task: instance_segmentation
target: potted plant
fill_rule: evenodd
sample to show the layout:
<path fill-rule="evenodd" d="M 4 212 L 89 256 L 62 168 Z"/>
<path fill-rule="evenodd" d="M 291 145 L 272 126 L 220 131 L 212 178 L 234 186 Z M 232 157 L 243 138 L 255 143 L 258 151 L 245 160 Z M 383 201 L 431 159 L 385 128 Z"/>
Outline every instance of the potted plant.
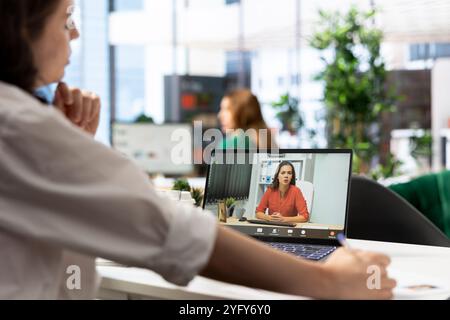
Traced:
<path fill-rule="evenodd" d="M 304 121 L 302 116 L 299 110 L 299 100 L 293 97 L 288 93 L 282 95 L 278 101 L 271 103 L 271 106 L 277 111 L 276 118 L 281 122 L 282 126 L 282 130 L 288 132 L 292 135 L 296 135 L 300 129 L 304 126 Z"/>
<path fill-rule="evenodd" d="M 227 210 L 228 217 L 231 217 L 233 214 L 236 203 L 236 199 L 235 199 L 231 197 L 226 199 L 225 203 Z"/>
<path fill-rule="evenodd" d="M 136 118 L 134 123 L 139 124 L 154 124 L 154 121 L 152 117 L 150 117 L 145 114 L 142 114 Z"/>
<path fill-rule="evenodd" d="M 384 60 L 381 55 L 381 44 L 383 37 L 382 31 L 373 27 L 369 24 L 375 17 L 376 11 L 360 12 L 353 6 L 347 14 L 319 12 L 321 17 L 320 30 L 314 34 L 310 43 L 314 48 L 323 52 L 322 59 L 325 65 L 323 71 L 317 75 L 316 80 L 323 82 L 325 86 L 323 99 L 327 109 L 326 119 L 328 144 L 332 148 L 349 148 L 355 150 L 354 167 L 357 173 L 369 174 L 370 170 L 380 162 L 378 155 L 383 151 L 390 152 L 383 147 L 379 122 L 382 114 L 389 114 L 395 110 L 395 104 L 398 98 L 391 89 L 387 88 L 387 73 Z M 390 159 L 389 154 L 385 158 Z"/>
<path fill-rule="evenodd" d="M 411 154 L 418 164 L 419 167 L 425 172 L 429 171 L 432 165 L 432 145 L 433 141 L 432 134 L 430 130 L 425 130 L 421 136 L 415 136 L 410 139 L 411 150 Z"/>
<path fill-rule="evenodd" d="M 197 207 L 201 207 L 204 195 L 203 194 L 203 190 L 199 188 L 193 188 L 191 192 L 191 195 L 194 200 L 195 200 L 195 204 Z"/>
<path fill-rule="evenodd" d="M 174 182 L 174 184 L 172 190 L 181 191 L 191 192 L 191 187 L 188 181 L 184 179 L 179 179 Z"/>

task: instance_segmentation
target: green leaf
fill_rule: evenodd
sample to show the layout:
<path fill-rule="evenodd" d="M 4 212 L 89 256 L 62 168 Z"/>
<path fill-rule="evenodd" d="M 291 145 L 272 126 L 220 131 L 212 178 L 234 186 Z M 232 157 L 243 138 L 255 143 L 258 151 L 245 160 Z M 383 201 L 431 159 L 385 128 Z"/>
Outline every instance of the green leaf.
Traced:
<path fill-rule="evenodd" d="M 321 11 L 317 31 L 311 38 L 311 46 L 323 52 L 321 59 L 324 65 L 322 71 L 315 76 L 315 81 L 324 81 L 324 89 L 323 99 L 328 112 L 326 116 L 328 141 L 330 147 L 340 148 L 345 147 L 355 149 L 357 170 L 369 170 L 380 167 L 379 175 L 392 172 L 375 161 L 381 147 L 377 126 L 381 114 L 393 112 L 398 100 L 394 88 L 387 87 L 385 63 L 381 55 L 381 45 L 383 38 L 383 32 L 372 25 L 371 21 L 376 18 L 377 10 L 372 10 L 362 13 L 356 6 L 352 6 L 348 12 L 343 14 Z M 288 109 L 279 109 L 285 111 Z"/>
<path fill-rule="evenodd" d="M 191 187 L 188 181 L 184 179 L 178 179 L 180 180 L 176 180 L 174 183 L 172 190 L 181 191 L 186 191 L 191 192 Z"/>

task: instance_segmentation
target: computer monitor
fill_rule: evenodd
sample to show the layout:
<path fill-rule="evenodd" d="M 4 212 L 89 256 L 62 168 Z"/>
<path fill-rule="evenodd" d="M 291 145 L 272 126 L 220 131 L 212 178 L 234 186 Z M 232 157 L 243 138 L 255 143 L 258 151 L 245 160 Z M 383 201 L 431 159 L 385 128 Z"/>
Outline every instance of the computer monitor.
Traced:
<path fill-rule="evenodd" d="M 226 78 L 222 77 L 179 75 L 171 76 L 164 76 L 165 108 L 165 121 L 169 123 L 192 123 L 195 121 L 203 121 L 205 127 L 214 127 L 218 126 L 217 114 L 220 110 L 220 103 L 226 90 Z"/>
<path fill-rule="evenodd" d="M 187 124 L 167 124 L 163 125 L 147 124 L 133 124 L 115 123 L 113 126 L 113 148 L 133 160 L 145 171 L 150 174 L 162 174 L 174 176 L 179 176 L 191 174 L 194 170 L 192 158 L 193 134 L 192 126 Z"/>
<path fill-rule="evenodd" d="M 231 198 L 236 200 L 232 215 L 228 211 L 226 221 L 221 220 L 222 224 L 254 237 L 261 238 L 265 237 L 335 241 L 340 233 L 346 234 L 347 218 L 350 184 L 352 156 L 352 150 L 280 150 L 276 153 L 261 152 L 257 153 L 243 152 L 235 152 L 234 159 L 231 164 L 229 155 L 216 152 L 213 156 L 209 167 L 205 193 L 204 207 L 220 218 L 220 208 L 224 200 Z M 290 164 L 287 168 L 293 168 L 294 177 L 285 180 L 285 185 L 289 179 L 292 205 L 284 203 L 285 199 L 276 195 L 271 197 L 262 206 L 263 198 L 267 195 L 279 192 L 280 188 L 275 188 L 276 173 L 280 167 L 286 167 L 286 163 Z M 288 226 L 264 224 L 257 214 L 261 209 L 267 217 L 279 210 L 287 210 L 284 214 L 295 213 L 287 217 L 299 217 L 299 221 Z M 299 204 L 295 201 L 300 201 L 307 208 L 305 212 L 298 212 Z M 307 220 L 302 222 L 303 216 L 307 216 Z"/>

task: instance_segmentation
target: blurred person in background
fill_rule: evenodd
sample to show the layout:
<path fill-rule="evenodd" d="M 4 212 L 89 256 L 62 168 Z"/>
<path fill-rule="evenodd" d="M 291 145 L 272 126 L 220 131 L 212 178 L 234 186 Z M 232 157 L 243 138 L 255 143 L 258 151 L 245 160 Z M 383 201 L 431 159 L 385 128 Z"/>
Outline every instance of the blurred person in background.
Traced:
<path fill-rule="evenodd" d="M 248 89 L 240 89 L 229 92 L 225 95 L 221 102 L 221 108 L 218 116 L 221 126 L 222 131 L 226 135 L 219 148 L 224 149 L 251 149 L 270 150 L 276 148 L 276 143 L 271 130 L 268 127 L 263 117 L 260 103 L 257 97 Z"/>

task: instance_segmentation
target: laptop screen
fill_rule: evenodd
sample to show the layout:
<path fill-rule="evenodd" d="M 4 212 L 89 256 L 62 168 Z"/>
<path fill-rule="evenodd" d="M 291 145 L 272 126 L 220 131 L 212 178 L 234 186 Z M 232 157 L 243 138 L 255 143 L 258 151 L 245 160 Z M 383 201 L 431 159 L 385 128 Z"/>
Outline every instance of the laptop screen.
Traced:
<path fill-rule="evenodd" d="M 345 233 L 347 215 L 352 156 L 352 150 L 281 150 L 276 153 L 254 153 L 238 151 L 216 153 L 212 156 L 208 172 L 204 203 L 204 208 L 214 213 L 222 224 L 248 235 L 260 238 L 294 238 L 303 239 L 336 240 L 338 233 Z"/>

